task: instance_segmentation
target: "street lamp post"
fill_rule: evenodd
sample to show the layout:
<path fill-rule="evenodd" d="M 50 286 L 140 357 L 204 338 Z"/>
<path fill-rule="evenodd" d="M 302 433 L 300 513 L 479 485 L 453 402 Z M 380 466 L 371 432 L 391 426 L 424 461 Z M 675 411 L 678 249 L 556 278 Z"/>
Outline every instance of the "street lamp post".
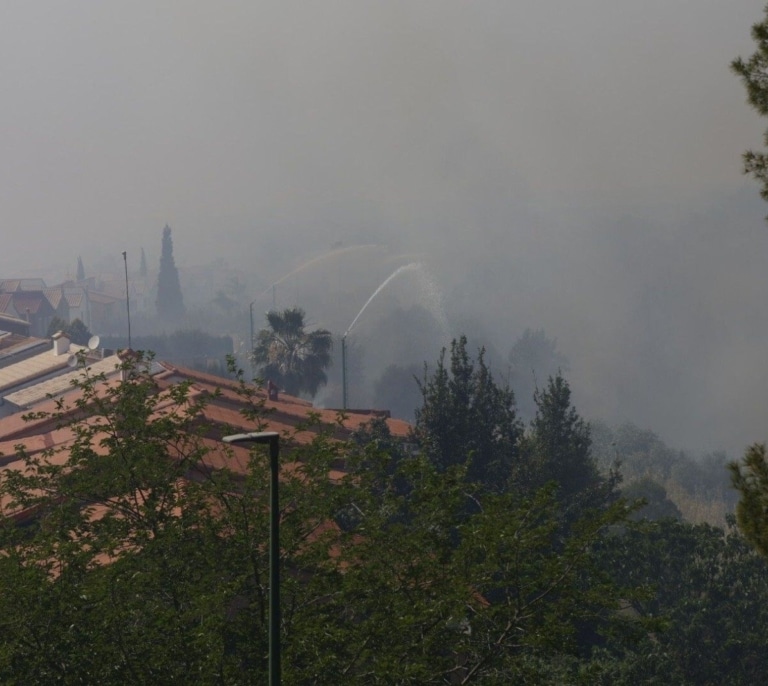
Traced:
<path fill-rule="evenodd" d="M 347 369 L 346 358 L 346 340 L 347 332 L 342 336 L 341 341 L 342 369 L 342 409 L 347 410 L 347 380 L 346 373 Z"/>
<path fill-rule="evenodd" d="M 251 370 L 252 376 L 255 376 L 255 370 L 254 365 L 253 354 L 254 328 L 254 324 L 253 307 L 255 300 L 249 303 L 250 323 L 250 336 L 248 352 L 249 358 L 251 365 Z"/>
<path fill-rule="evenodd" d="M 270 573 L 269 604 L 269 686 L 279 686 L 281 682 L 280 667 L 280 592 L 279 569 L 279 484 L 278 480 L 279 470 L 279 434 L 275 432 L 254 432 L 224 436 L 223 441 L 230 444 L 250 443 L 269 444 L 270 462 L 270 528 L 269 561 Z"/>

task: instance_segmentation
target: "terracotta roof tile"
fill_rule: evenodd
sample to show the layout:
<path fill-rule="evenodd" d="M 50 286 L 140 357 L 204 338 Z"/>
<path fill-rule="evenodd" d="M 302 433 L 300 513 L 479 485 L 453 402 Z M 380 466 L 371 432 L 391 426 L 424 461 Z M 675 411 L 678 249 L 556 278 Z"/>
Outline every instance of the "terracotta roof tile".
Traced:
<path fill-rule="evenodd" d="M 63 296 L 62 292 L 60 288 L 49 288 L 44 290 L 43 289 L 43 294 L 54 309 L 58 309 L 61 302 Z"/>
<path fill-rule="evenodd" d="M 15 315 L 16 313 L 13 307 L 13 295 L 10 293 L 0 293 L 0 312 L 7 314 Z"/>
<path fill-rule="evenodd" d="M 28 311 L 32 314 L 37 314 L 40 310 L 46 300 L 42 292 L 28 291 L 18 291 L 13 294 L 13 306 L 17 313 L 21 316 Z"/>

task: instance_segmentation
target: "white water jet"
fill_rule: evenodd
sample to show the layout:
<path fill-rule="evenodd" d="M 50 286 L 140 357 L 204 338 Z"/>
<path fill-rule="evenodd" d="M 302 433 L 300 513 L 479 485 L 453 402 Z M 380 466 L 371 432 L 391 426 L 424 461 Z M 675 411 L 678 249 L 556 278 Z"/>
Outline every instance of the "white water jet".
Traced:
<path fill-rule="evenodd" d="M 440 329 L 443 338 L 443 342 L 447 343 L 450 337 L 448 321 L 441 291 L 428 271 L 422 264 L 418 274 L 419 283 L 420 299 L 427 307 L 435 319 Z"/>
<path fill-rule="evenodd" d="M 369 298 L 355 317 L 342 338 L 346 338 L 353 328 L 360 317 L 364 312 L 368 306 L 385 287 L 393 280 L 403 272 L 416 269 L 422 267 L 421 263 L 417 262 L 414 262 L 400 267 L 387 277 L 373 293 Z"/>
<path fill-rule="evenodd" d="M 314 265 L 316 266 L 326 261 L 351 253 L 363 250 L 377 249 L 381 249 L 381 246 L 377 244 L 365 244 L 344 247 L 333 250 L 331 252 L 316 256 L 307 260 L 294 269 L 282 276 L 260 294 L 257 298 L 262 298 L 271 292 L 273 296 L 273 308 L 274 306 L 274 289 L 289 278 L 297 274 Z"/>

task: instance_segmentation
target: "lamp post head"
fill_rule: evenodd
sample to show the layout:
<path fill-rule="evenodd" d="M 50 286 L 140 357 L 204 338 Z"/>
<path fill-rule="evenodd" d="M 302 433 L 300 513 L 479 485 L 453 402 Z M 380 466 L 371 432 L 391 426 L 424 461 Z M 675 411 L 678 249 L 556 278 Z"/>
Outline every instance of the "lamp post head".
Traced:
<path fill-rule="evenodd" d="M 223 442 L 233 444 L 245 443 L 250 442 L 260 444 L 271 444 L 279 440 L 279 433 L 272 431 L 266 431 L 264 432 L 255 432 L 230 435 L 223 437 Z"/>

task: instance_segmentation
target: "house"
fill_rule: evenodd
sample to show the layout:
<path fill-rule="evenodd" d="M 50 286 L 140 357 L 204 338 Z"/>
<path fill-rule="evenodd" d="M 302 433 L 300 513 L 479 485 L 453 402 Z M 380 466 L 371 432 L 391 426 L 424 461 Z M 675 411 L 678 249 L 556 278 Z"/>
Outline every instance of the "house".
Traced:
<path fill-rule="evenodd" d="M 68 323 L 78 319 L 84 323 L 86 327 L 90 328 L 91 323 L 89 294 L 87 289 L 79 286 L 63 284 L 58 286 L 44 289 L 43 293 L 58 317 Z"/>
<path fill-rule="evenodd" d="M 102 359 L 90 359 L 85 367 L 71 368 L 71 347 L 65 336 L 54 340 L 53 348 L 26 361 L 0 370 L 0 465 L 2 469 L 23 468 L 17 454 L 17 446 L 23 445 L 27 454 L 33 456 L 54 448 L 65 449 L 54 458 L 59 461 L 66 460 L 66 449 L 75 438 L 71 427 L 62 426 L 61 418 L 50 415 L 66 408 L 65 415 L 75 417 L 83 411 L 76 403 L 83 393 L 72 383 L 84 373 L 104 375 L 96 387 L 97 396 L 106 398 L 110 388 L 124 380 L 125 370 L 122 365 L 128 351 Z M 263 430 L 277 431 L 293 444 L 307 444 L 313 441 L 321 429 L 331 431 L 332 438 L 346 440 L 373 417 L 370 413 L 349 413 L 342 418 L 337 411 L 318 409 L 305 400 L 282 394 L 278 401 L 268 399 L 264 390 L 250 385 L 255 401 L 263 405 L 264 414 L 258 419 L 247 419 L 243 412 L 249 405 L 240 392 L 240 383 L 196 370 L 150 361 L 148 369 L 158 394 L 167 391 L 181 383 L 189 384 L 189 401 L 206 398 L 202 419 L 207 427 L 202 439 L 209 450 L 200 466 L 203 472 L 227 467 L 236 475 L 245 473 L 249 455 L 248 446 L 224 447 L 223 436 L 233 433 Z M 404 421 L 391 419 L 380 413 L 394 437 L 406 441 L 411 427 Z M 332 480 L 344 475 L 340 464 L 328 474 Z M 172 409 L 173 401 L 155 408 L 160 413 Z M 31 417 L 24 413 L 30 410 L 36 411 Z"/>
<path fill-rule="evenodd" d="M 118 297 L 98 292 L 88 292 L 88 302 L 90 314 L 90 324 L 89 329 L 100 334 L 122 334 L 126 328 L 127 322 L 126 302 L 124 297 Z"/>
<path fill-rule="evenodd" d="M 0 330 L 0 368 L 11 365 L 43 352 L 49 349 L 51 344 L 49 340 L 45 339 L 30 338 L 28 335 L 16 333 L 12 331 L 7 331 Z M 0 315 L 0 329 L 6 324 L 8 318 Z M 28 332 L 28 324 L 23 322 L 27 330 Z"/>
<path fill-rule="evenodd" d="M 15 394 L 31 387 L 36 387 L 69 371 L 77 360 L 74 355 L 78 353 L 86 353 L 87 349 L 82 346 L 73 345 L 65 335 L 58 334 L 51 340 L 45 341 L 44 349 L 37 341 L 31 340 L 29 345 L 36 354 L 11 359 L 9 364 L 4 365 L 0 364 L 0 417 L 8 416 L 18 412 L 23 407 L 10 400 Z M 67 383 L 64 388 L 68 389 L 72 386 Z M 48 397 L 45 392 L 40 399 Z M 23 406 L 29 407 L 30 403 Z"/>
<path fill-rule="evenodd" d="M 29 322 L 9 314 L 0 313 L 0 332 L 17 335 L 23 337 L 28 337 L 30 328 Z M 4 298 L 4 294 L 0 294 L 0 299 Z"/>
<path fill-rule="evenodd" d="M 46 337 L 50 323 L 57 316 L 54 308 L 45 296 L 44 290 L 27 290 L 17 289 L 12 291 L 0 292 L 0 314 L 25 321 L 29 324 L 29 335 L 39 337 Z M 0 283 L 8 284 L 7 280 Z"/>
<path fill-rule="evenodd" d="M 45 289 L 46 285 L 43 279 L 39 278 L 27 278 L 25 279 L 6 279 L 0 280 L 0 293 L 6 293 L 24 291 L 39 291 Z"/>

